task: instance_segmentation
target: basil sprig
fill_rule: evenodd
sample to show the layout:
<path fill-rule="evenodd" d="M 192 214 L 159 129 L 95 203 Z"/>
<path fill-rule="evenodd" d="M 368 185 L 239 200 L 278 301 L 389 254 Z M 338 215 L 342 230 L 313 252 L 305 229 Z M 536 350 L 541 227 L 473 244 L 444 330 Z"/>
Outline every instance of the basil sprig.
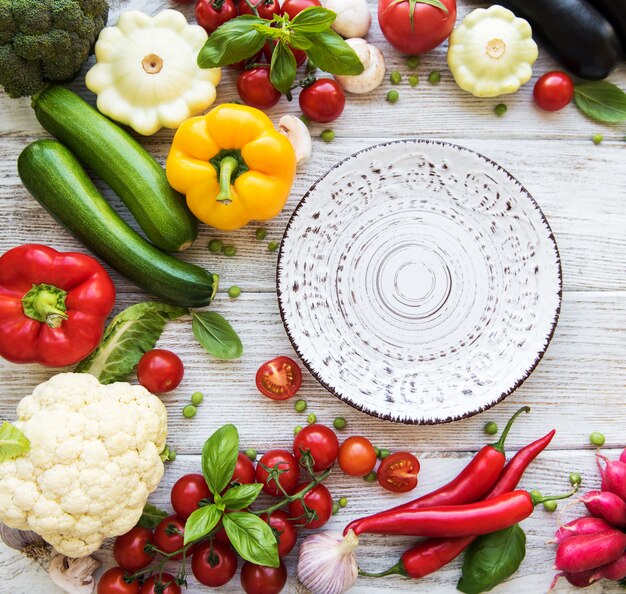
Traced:
<path fill-rule="evenodd" d="M 192 312 L 192 329 L 195 336 L 199 343 L 207 352 L 220 359 L 230 360 L 240 357 L 243 353 L 243 346 L 238 335 L 227 320 L 219 314 L 213 311 L 199 312 Z"/>
<path fill-rule="evenodd" d="M 203 68 L 212 68 L 226 66 L 252 57 L 259 52 L 267 41 L 274 45 L 270 68 L 270 80 L 274 87 L 289 97 L 296 75 L 296 62 L 292 48 L 303 50 L 317 67 L 329 73 L 343 75 L 359 75 L 365 68 L 354 51 L 331 27 L 337 15 L 332 11 L 322 7 L 312 6 L 299 13 L 291 20 L 288 15 L 280 16 L 276 15 L 270 20 L 251 15 L 240 16 L 223 24 L 211 35 L 198 55 L 198 65 Z"/>
<path fill-rule="evenodd" d="M 574 96 L 574 101 L 578 108 L 587 116 L 598 121 L 608 123 L 618 123 L 626 120 L 626 93 L 615 85 L 607 81 L 595 81 L 580 84 L 575 87 Z"/>

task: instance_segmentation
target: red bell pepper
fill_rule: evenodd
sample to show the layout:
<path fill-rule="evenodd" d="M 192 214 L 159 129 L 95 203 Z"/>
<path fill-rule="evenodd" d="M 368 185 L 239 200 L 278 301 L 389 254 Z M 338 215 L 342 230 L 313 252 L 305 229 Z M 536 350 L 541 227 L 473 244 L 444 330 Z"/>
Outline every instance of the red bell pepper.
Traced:
<path fill-rule="evenodd" d="M 103 335 L 105 322 L 115 303 L 115 288 L 109 276 L 102 266 L 90 256 L 78 253 L 61 253 L 47 246 L 35 244 L 25 244 L 8 251 L 0 257 L 0 356 L 14 363 L 27 363 L 36 362 L 49 367 L 59 367 L 74 364 L 90 354 L 98 345 Z"/>

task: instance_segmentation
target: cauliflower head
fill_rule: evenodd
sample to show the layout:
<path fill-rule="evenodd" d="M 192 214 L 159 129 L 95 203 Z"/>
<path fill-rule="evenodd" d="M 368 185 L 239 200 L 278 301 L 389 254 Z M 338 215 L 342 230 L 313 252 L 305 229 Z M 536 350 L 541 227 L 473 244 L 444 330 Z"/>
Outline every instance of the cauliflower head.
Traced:
<path fill-rule="evenodd" d="M 167 414 L 162 402 L 143 387 L 120 382 L 102 386 L 91 374 L 62 373 L 37 386 L 32 394 L 22 399 L 17 408 L 18 419 L 15 424 L 31 442 L 30 450 L 21 457 L 0 463 L 0 520 L 9 526 L 38 533 L 60 553 L 69 557 L 83 557 L 98 549 L 104 539 L 128 532 L 139 520 L 148 497 L 163 477 L 164 467 L 159 455 L 165 445 L 167 430 Z"/>

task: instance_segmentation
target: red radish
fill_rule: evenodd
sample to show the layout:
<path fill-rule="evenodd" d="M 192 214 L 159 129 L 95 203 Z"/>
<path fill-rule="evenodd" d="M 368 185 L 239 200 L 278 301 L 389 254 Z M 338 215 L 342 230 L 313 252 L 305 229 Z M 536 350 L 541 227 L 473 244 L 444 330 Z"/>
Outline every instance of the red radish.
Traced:
<path fill-rule="evenodd" d="M 610 460 L 606 457 L 600 454 L 596 454 L 596 459 L 602 478 L 602 490 L 612 492 L 619 496 L 622 500 L 626 501 L 626 462 Z M 605 462 L 606 466 L 602 467 L 601 460 Z"/>
<path fill-rule="evenodd" d="M 608 564 L 598 568 L 593 574 L 592 579 L 598 579 L 603 578 L 616 581 L 626 578 L 626 554 L 623 554 L 620 558 Z"/>
<path fill-rule="evenodd" d="M 556 560 L 554 568 L 569 573 L 581 573 L 613 562 L 622 556 L 626 547 L 626 535 L 618 530 L 610 530 L 599 533 L 584 535 L 572 536 L 559 544 L 556 554 Z"/>
<path fill-rule="evenodd" d="M 613 529 L 613 526 L 601 518 L 590 516 L 585 516 L 574 520 L 560 527 L 555 534 L 555 542 L 560 543 L 567 538 L 578 535 L 591 534 Z"/>
<path fill-rule="evenodd" d="M 590 570 L 585 572 L 573 573 L 561 572 L 556 575 L 548 591 L 549 593 L 554 589 L 559 578 L 563 577 L 572 585 L 579 588 L 584 588 L 589 586 L 600 578 L 593 577 L 596 570 Z"/>
<path fill-rule="evenodd" d="M 607 491 L 599 491 L 590 491 L 581 497 L 581 501 L 584 503 L 591 514 L 604 519 L 614 526 L 621 527 L 626 527 L 626 502 L 614 493 Z"/>

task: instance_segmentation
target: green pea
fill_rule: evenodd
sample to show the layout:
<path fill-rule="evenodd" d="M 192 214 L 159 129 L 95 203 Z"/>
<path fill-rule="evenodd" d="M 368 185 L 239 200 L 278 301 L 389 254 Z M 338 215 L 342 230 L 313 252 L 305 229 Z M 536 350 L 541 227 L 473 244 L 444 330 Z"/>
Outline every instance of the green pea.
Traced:
<path fill-rule="evenodd" d="M 233 286 L 232 286 L 228 289 L 228 293 L 229 297 L 234 299 L 239 297 L 241 293 L 241 288 L 235 285 Z"/>
<path fill-rule="evenodd" d="M 398 101 L 399 97 L 399 93 L 395 90 L 392 90 L 387 93 L 386 100 L 390 103 L 394 104 Z"/>
<path fill-rule="evenodd" d="M 310 119 L 305 115 L 303 113 L 300 117 L 301 121 L 306 125 L 308 126 L 310 123 Z"/>
<path fill-rule="evenodd" d="M 407 58 L 406 66 L 411 70 L 415 70 L 419 65 L 420 63 L 420 57 L 418 56 L 411 56 Z"/>
<path fill-rule="evenodd" d="M 341 497 L 338 501 L 339 506 L 343 508 L 347 506 L 348 502 L 347 498 L 345 497 Z"/>
<path fill-rule="evenodd" d="M 377 474 L 375 471 L 371 471 L 371 472 L 364 476 L 363 479 L 366 482 L 371 483 L 376 482 L 377 478 Z"/>
<path fill-rule="evenodd" d="M 223 251 L 224 255 L 228 257 L 232 257 L 235 256 L 236 252 L 236 248 L 233 246 L 228 245 L 230 246 L 224 246 Z"/>
<path fill-rule="evenodd" d="M 387 449 L 380 449 L 379 456 L 380 459 L 382 460 L 388 457 L 392 453 Z"/>
<path fill-rule="evenodd" d="M 303 412 L 307 409 L 307 404 L 305 400 L 300 399 L 296 401 L 294 407 L 297 413 L 298 412 Z"/>
<path fill-rule="evenodd" d="M 395 85 L 400 83 L 402 80 L 402 76 L 400 72 L 398 71 L 392 71 L 390 75 L 390 82 Z"/>
<path fill-rule="evenodd" d="M 245 452 L 245 454 L 250 460 L 255 461 L 257 457 L 257 453 L 256 449 L 254 449 L 250 448 L 252 449 L 247 449 Z"/>
<path fill-rule="evenodd" d="M 302 426 L 299 425 L 294 428 L 294 435 L 296 435 L 302 430 Z"/>
<path fill-rule="evenodd" d="M 279 245 L 279 243 L 275 241 L 270 241 L 268 244 L 268 250 L 271 252 L 275 251 L 278 249 Z"/>
<path fill-rule="evenodd" d="M 338 512 L 340 508 L 339 504 L 335 502 L 333 502 L 332 507 L 332 515 L 336 515 Z"/>
<path fill-rule="evenodd" d="M 347 424 L 347 421 L 342 417 L 338 417 L 333 420 L 333 424 L 334 428 L 338 430 L 342 430 L 346 428 Z"/>
<path fill-rule="evenodd" d="M 267 230 L 264 228 L 257 228 L 255 234 L 256 239 L 261 241 L 265 239 L 267 236 Z"/>
<path fill-rule="evenodd" d="M 201 392 L 197 391 L 192 394 L 191 399 L 192 404 L 197 406 L 198 405 L 202 403 L 204 398 L 204 394 Z"/>
<path fill-rule="evenodd" d="M 419 83 L 419 77 L 416 75 L 412 75 L 408 77 L 408 79 L 409 85 L 413 88 L 415 88 Z"/>
<path fill-rule="evenodd" d="M 508 108 L 507 107 L 504 103 L 500 103 L 494 107 L 494 112 L 497 116 L 501 117 L 502 116 L 506 113 Z"/>
<path fill-rule="evenodd" d="M 591 432 L 589 439 L 590 439 L 590 443 L 595 446 L 600 447 L 604 445 L 606 440 L 605 436 L 602 433 L 598 432 L 593 432 L 592 434 Z"/>
<path fill-rule="evenodd" d="M 194 405 L 190 404 L 184 407 L 182 413 L 183 411 L 183 416 L 186 418 L 192 418 L 196 415 L 197 411 L 196 407 Z"/>
<path fill-rule="evenodd" d="M 439 83 L 441 80 L 441 74 L 439 71 L 435 70 L 429 73 L 428 79 L 429 83 L 434 85 Z"/>
<path fill-rule="evenodd" d="M 316 414 L 312 413 L 308 415 L 307 420 L 308 423 L 311 424 L 315 423 L 317 420 Z"/>
<path fill-rule="evenodd" d="M 333 130 L 329 129 L 323 131 L 321 135 L 321 139 L 325 142 L 328 143 L 332 142 L 335 138 L 335 134 Z"/>
<path fill-rule="evenodd" d="M 569 481 L 572 486 L 579 485 L 582 483 L 582 478 L 580 474 L 578 473 L 571 473 L 569 477 Z"/>
<path fill-rule="evenodd" d="M 494 435 L 498 433 L 498 427 L 496 423 L 492 421 L 491 422 L 487 422 L 484 427 L 484 432 L 488 435 Z"/>
<path fill-rule="evenodd" d="M 380 449 L 376 446 L 372 446 L 374 447 L 374 451 L 377 458 L 380 456 Z"/>
<path fill-rule="evenodd" d="M 541 492 L 535 489 L 534 489 L 529 492 L 529 493 L 533 500 L 541 499 L 543 497 L 542 496 Z"/>
<path fill-rule="evenodd" d="M 217 239 L 212 239 L 214 240 L 209 241 L 208 246 L 209 251 L 212 253 L 216 254 L 222 252 L 223 247 L 223 243 L 221 240 Z"/>
<path fill-rule="evenodd" d="M 556 510 L 558 506 L 557 502 L 553 500 L 550 500 L 543 503 L 543 506 L 546 511 L 551 513 L 555 511 L 557 511 Z"/>
<path fill-rule="evenodd" d="M 594 144 L 599 145 L 603 140 L 603 135 L 598 133 L 593 135 L 592 140 Z"/>

